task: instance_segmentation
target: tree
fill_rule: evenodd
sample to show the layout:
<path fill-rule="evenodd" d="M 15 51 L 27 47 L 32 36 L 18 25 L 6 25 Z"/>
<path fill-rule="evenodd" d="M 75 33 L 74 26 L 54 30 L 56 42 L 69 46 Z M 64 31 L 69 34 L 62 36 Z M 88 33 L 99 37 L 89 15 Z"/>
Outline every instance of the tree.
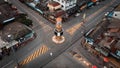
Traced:
<path fill-rule="evenodd" d="M 33 24 L 32 25 L 32 20 L 28 19 L 24 19 L 20 22 L 28 26 L 32 26 Z"/>
<path fill-rule="evenodd" d="M 18 20 L 16 21 L 20 21 L 19 22 L 28 26 L 32 26 L 33 25 L 32 22 L 33 24 L 32 20 L 28 19 L 27 18 L 27 14 L 20 14 L 16 19 Z"/>

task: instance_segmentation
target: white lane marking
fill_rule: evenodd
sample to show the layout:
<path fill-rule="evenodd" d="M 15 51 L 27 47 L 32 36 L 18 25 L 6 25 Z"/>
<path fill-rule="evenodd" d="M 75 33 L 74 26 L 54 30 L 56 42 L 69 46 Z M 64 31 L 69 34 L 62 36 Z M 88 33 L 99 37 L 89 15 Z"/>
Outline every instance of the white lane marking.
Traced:
<path fill-rule="evenodd" d="M 13 63 L 13 60 L 11 61 L 2 67 L 3 68 L 5 68 L 6 67 L 12 63 Z"/>

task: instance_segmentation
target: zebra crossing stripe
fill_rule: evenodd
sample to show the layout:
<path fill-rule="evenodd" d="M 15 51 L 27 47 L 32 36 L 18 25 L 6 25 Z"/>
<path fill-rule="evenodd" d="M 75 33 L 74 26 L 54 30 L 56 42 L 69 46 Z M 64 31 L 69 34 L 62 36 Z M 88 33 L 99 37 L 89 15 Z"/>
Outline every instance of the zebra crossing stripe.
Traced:
<path fill-rule="evenodd" d="M 39 56 L 47 52 L 49 49 L 47 46 L 44 45 L 42 46 L 32 54 L 25 59 L 20 63 L 20 65 L 24 65 L 28 63 Z"/>

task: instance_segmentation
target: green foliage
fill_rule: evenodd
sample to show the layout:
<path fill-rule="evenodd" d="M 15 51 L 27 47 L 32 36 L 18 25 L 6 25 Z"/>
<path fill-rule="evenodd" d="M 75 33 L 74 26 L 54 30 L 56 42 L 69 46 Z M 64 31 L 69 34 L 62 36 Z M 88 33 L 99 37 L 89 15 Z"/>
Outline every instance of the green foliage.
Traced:
<path fill-rule="evenodd" d="M 32 22 L 33 24 L 32 20 L 26 18 L 27 14 L 20 14 L 17 19 L 18 22 L 19 20 L 19 22 L 24 24 L 28 26 L 32 26 Z"/>
<path fill-rule="evenodd" d="M 32 20 L 28 19 L 24 19 L 20 22 L 28 26 L 32 26 Z"/>

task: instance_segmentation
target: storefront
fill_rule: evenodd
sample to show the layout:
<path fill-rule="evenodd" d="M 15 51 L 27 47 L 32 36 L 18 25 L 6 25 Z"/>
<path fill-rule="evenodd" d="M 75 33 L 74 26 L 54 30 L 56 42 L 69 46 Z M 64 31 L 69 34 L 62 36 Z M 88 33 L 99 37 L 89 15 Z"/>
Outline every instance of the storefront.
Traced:
<path fill-rule="evenodd" d="M 108 56 L 110 52 L 108 52 L 110 51 L 104 48 L 97 48 L 96 46 L 95 50 L 96 50 L 105 56 Z"/>

